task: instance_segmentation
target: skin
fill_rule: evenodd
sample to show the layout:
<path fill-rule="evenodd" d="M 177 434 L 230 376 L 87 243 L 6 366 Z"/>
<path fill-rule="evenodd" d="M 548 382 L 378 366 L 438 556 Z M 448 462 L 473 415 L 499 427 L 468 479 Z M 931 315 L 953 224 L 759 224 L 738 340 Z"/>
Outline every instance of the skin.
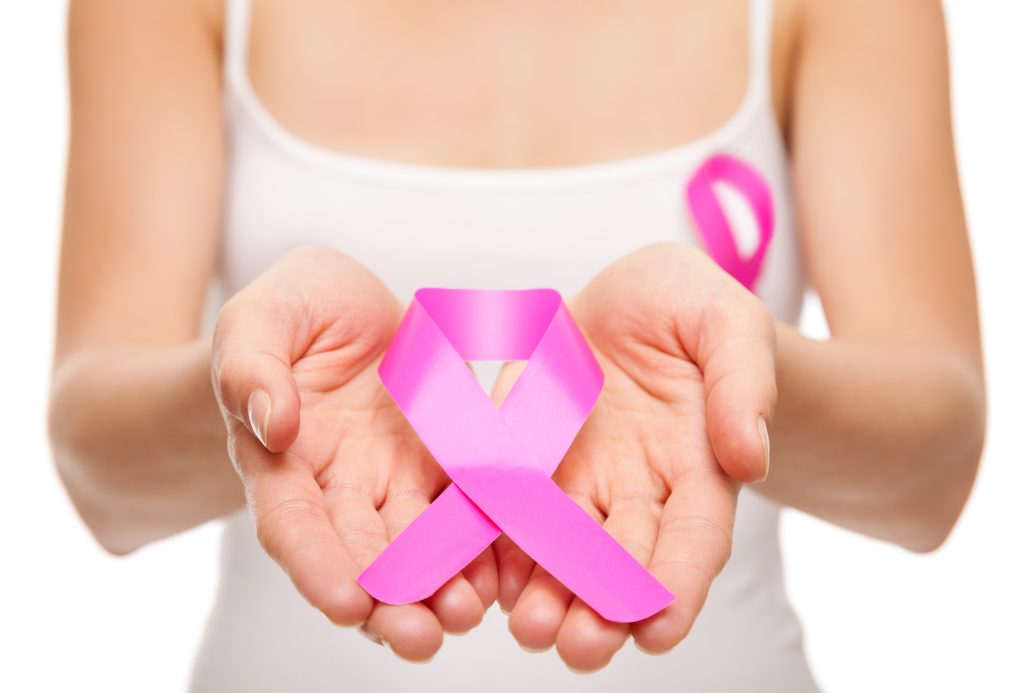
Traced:
<path fill-rule="evenodd" d="M 530 649 L 546 649 L 555 643 L 562 658 L 577 671 L 603 667 L 632 634 L 637 646 L 648 652 L 668 652 L 685 636 L 703 605 L 711 584 L 729 557 L 739 483 L 732 478 L 763 478 L 768 453 L 758 420 L 770 418 L 776 402 L 774 325 L 764 305 L 724 273 L 700 250 L 676 244 L 657 244 L 628 255 L 598 275 L 569 305 L 606 374 L 603 394 L 553 478 L 674 594 L 677 600 L 656 615 L 634 625 L 607 622 L 537 565 L 521 595 L 502 594 L 504 604 L 513 604 L 508 626 L 521 645 Z M 518 367 L 506 368 L 496 383 L 495 396 L 499 401 L 514 381 Z M 514 581 L 525 563 L 503 561 L 502 582 Z"/>
<path fill-rule="evenodd" d="M 215 267 L 224 166 L 220 94 L 221 3 L 208 0 L 71 2 L 69 40 L 72 113 L 50 426 L 56 465 L 75 506 L 102 546 L 119 555 L 249 504 L 261 542 L 309 601 L 337 624 L 358 625 L 408 660 L 428 659 L 441 645 L 443 633 L 471 629 L 495 598 L 510 612 L 509 630 L 526 648 L 556 647 L 568 666 L 585 672 L 605 665 L 630 635 L 645 651 L 667 652 L 685 636 L 729 550 L 737 486 L 763 478 L 768 455 L 757 421 L 766 419 L 772 471 L 756 490 L 784 504 L 917 552 L 936 549 L 950 532 L 971 488 L 984 440 L 985 394 L 973 275 L 952 144 L 944 30 L 938 2 L 778 1 L 773 49 L 773 103 L 789 149 L 804 260 L 833 334 L 820 343 L 770 319 L 763 306 L 698 251 L 671 245 L 638 251 L 598 275 L 570 305 L 606 371 L 607 391 L 554 478 L 681 597 L 663 613 L 630 627 L 604 622 L 503 539 L 427 602 L 399 607 L 376 604 L 353 583 L 357 573 L 447 482 L 380 389 L 374 368 L 401 309 L 369 270 L 333 250 L 306 249 L 290 253 L 223 307 L 213 340 L 197 335 L 203 295 Z M 458 166 L 541 166 L 595 162 L 674 146 L 714 128 L 734 109 L 746 84 L 743 3 L 650 2 L 640 14 L 633 4 L 550 3 L 420 4 L 413 10 L 385 4 L 255 1 L 250 68 L 256 92 L 283 124 L 317 144 L 371 156 Z M 497 400 L 515 374 L 499 379 Z"/>
<path fill-rule="evenodd" d="M 340 254 L 326 249 L 306 248 L 292 251 L 222 308 L 214 335 L 212 368 L 216 392 L 228 429 L 228 448 L 243 482 L 261 546 L 285 568 L 299 591 L 338 625 L 361 625 L 368 636 L 386 639 L 398 655 L 414 660 L 427 659 L 440 647 L 444 631 L 462 633 L 477 625 L 496 596 L 497 578 L 493 553 L 488 549 L 424 603 L 398 606 L 378 604 L 355 583 L 355 578 L 450 482 L 409 426 L 377 377 L 377 367 L 401 315 L 401 306 L 382 283 L 359 264 Z"/>

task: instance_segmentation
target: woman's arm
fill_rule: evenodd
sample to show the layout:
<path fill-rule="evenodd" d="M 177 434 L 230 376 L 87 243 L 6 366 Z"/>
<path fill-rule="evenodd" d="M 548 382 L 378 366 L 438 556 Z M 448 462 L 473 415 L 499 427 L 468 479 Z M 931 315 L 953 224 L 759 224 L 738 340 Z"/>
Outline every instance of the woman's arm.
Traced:
<path fill-rule="evenodd" d="M 783 325 L 778 329 L 778 404 L 771 431 L 773 467 L 762 491 L 775 499 L 851 529 L 920 551 L 935 549 L 945 539 L 963 507 L 977 468 L 984 439 L 985 393 L 973 271 L 958 182 L 951 128 L 946 44 L 941 6 L 937 0 L 901 2 L 838 0 L 806 3 L 789 127 L 799 217 L 810 280 L 820 294 L 833 338 L 825 342 L 812 341 Z"/>
<path fill-rule="evenodd" d="M 120 554 L 243 506 L 242 489 L 225 451 L 226 435 L 210 382 L 210 340 L 196 339 L 205 291 L 214 266 L 217 245 L 224 146 L 221 123 L 218 18 L 201 2 L 95 0 L 71 3 L 68 38 L 71 91 L 71 120 L 50 427 L 56 466 L 79 513 L 102 546 Z"/>

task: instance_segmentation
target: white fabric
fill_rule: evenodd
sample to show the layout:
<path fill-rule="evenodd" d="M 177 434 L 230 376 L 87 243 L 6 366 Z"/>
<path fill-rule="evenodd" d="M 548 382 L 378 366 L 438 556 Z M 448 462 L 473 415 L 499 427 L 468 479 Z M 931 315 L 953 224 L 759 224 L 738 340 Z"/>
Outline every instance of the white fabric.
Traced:
<path fill-rule="evenodd" d="M 713 133 L 672 150 L 608 163 L 547 169 L 480 170 L 444 168 L 368 159 L 325 150 L 300 139 L 277 123 L 255 96 L 247 76 L 248 0 L 228 0 L 225 58 L 225 103 L 230 141 L 229 181 L 223 230 L 221 283 L 227 295 L 246 285 L 287 249 L 304 244 L 330 245 L 352 255 L 380 276 L 404 302 L 422 285 L 487 288 L 553 287 L 570 296 L 606 264 L 642 245 L 667 239 L 697 243 L 681 193 L 690 173 L 710 153 L 724 151 L 746 159 L 766 176 L 775 195 L 777 227 L 758 292 L 777 318 L 793 323 L 799 316 L 804 286 L 792 214 L 786 155 L 771 106 L 769 61 L 772 23 L 770 1 L 752 0 L 750 15 L 750 74 L 743 104 Z M 506 629 L 506 617 L 494 606 L 481 626 L 466 636 L 448 637 L 440 653 L 427 665 L 408 664 L 349 629 L 335 628 L 297 594 L 285 574 L 258 546 L 249 514 L 241 511 L 225 520 L 219 590 L 193 673 L 193 691 L 451 691 L 748 691 L 797 693 L 816 690 L 804 657 L 801 630 L 784 593 L 778 537 L 778 507 L 747 488 L 740 495 L 732 560 L 715 583 L 705 609 L 685 642 L 665 657 L 644 656 L 629 643 L 605 670 L 587 677 L 569 673 L 553 651 L 534 655 L 521 650 Z"/>

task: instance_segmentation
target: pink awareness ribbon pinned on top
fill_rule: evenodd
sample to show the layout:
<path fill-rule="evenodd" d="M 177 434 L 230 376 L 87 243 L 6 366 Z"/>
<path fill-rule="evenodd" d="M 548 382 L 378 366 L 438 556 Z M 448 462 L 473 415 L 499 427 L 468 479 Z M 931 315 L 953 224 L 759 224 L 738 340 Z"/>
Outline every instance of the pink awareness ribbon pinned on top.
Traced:
<path fill-rule="evenodd" d="M 774 209 L 770 186 L 755 169 L 738 158 L 723 153 L 708 158 L 692 176 L 685 190 L 689 208 L 709 254 L 717 263 L 750 291 L 754 291 L 774 232 Z M 749 257 L 741 257 L 732 228 L 720 204 L 713 187 L 715 183 L 724 183 L 743 195 L 753 211 L 758 230 L 758 245 Z"/>
<path fill-rule="evenodd" d="M 673 601 L 674 596 L 550 478 L 595 404 L 604 382 L 602 371 L 557 291 L 546 289 L 509 291 L 422 289 L 417 292 L 379 366 L 380 378 L 402 412 L 452 482 L 358 577 L 359 584 L 376 599 L 393 605 L 425 600 L 503 533 L 564 585 L 609 621 L 634 622 L 655 614 Z M 501 406 L 496 408 L 464 362 L 475 360 L 527 360 L 523 371 Z"/>

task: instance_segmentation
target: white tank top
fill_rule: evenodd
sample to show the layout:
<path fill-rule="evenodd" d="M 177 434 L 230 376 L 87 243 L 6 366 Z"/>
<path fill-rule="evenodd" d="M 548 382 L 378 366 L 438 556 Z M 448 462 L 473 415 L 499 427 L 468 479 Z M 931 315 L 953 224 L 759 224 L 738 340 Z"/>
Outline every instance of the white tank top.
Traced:
<path fill-rule="evenodd" d="M 460 169 L 368 159 L 319 148 L 283 128 L 257 99 L 247 75 L 248 0 L 228 0 L 224 57 L 226 119 L 230 144 L 220 280 L 226 295 L 246 285 L 290 247 L 317 243 L 341 249 L 371 269 L 406 303 L 420 286 L 491 288 L 551 287 L 571 296 L 605 265 L 637 248 L 660 240 L 699 243 L 682 195 L 691 173 L 712 153 L 730 153 L 756 168 L 771 187 L 775 210 L 775 231 L 758 284 L 758 293 L 778 320 L 797 321 L 804 289 L 787 173 L 787 158 L 772 108 L 770 83 L 771 9 L 769 0 L 751 1 L 748 87 L 740 107 L 715 132 L 667 151 L 604 163 L 540 169 Z M 628 643 L 605 670 L 584 677 L 568 672 L 553 650 L 540 655 L 522 651 L 507 630 L 505 616 L 494 606 L 477 629 L 464 636 L 446 636 L 444 647 L 428 665 L 407 663 L 348 629 L 334 627 L 299 596 L 284 573 L 258 546 L 250 516 L 243 510 L 224 520 L 219 589 L 193 673 L 193 691 L 413 692 L 594 691 L 746 691 L 798 693 L 817 690 L 803 654 L 801 629 L 785 596 L 778 538 L 779 508 L 748 487 L 740 493 L 731 560 L 714 584 L 704 609 L 687 639 L 667 656 L 647 656 Z"/>

